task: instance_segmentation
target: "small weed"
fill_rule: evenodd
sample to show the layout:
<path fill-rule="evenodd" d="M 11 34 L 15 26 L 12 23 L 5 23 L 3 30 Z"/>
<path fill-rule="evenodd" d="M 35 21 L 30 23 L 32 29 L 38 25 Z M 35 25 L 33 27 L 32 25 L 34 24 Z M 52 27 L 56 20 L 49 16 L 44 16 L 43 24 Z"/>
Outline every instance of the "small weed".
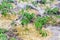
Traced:
<path fill-rule="evenodd" d="M 52 9 L 50 8 L 46 9 L 46 12 L 44 12 L 51 15 L 52 14 L 59 14 L 57 12 L 60 10 L 56 7 Z"/>
<path fill-rule="evenodd" d="M 14 3 L 13 2 L 15 1 L 13 0 L 6 0 L 6 2 Z"/>
<path fill-rule="evenodd" d="M 47 35 L 46 31 L 40 30 L 40 35 L 41 33 L 42 37 L 46 37 Z"/>
<path fill-rule="evenodd" d="M 0 33 L 3 33 L 8 31 L 5 29 L 1 29 L 0 27 Z"/>
<path fill-rule="evenodd" d="M 7 37 L 8 36 L 2 33 L 0 35 L 0 40 L 8 40 Z"/>
<path fill-rule="evenodd" d="M 30 23 L 31 20 L 34 16 L 34 14 L 31 14 L 27 12 L 24 12 L 23 16 L 22 14 L 23 17 L 21 21 L 22 26 L 23 25 L 28 25 L 26 24 Z"/>
<path fill-rule="evenodd" d="M 47 0 L 41 0 L 41 3 L 44 4 L 45 4 Z"/>
<path fill-rule="evenodd" d="M 35 25 L 37 29 L 38 28 L 42 29 L 42 26 L 46 24 L 48 20 L 47 21 L 48 17 L 37 17 L 35 21 Z"/>
<path fill-rule="evenodd" d="M 5 1 L 4 0 L 0 6 L 0 11 L 2 11 L 1 15 L 2 14 L 4 16 L 8 15 L 7 14 L 10 10 L 11 9 L 13 8 L 11 4 Z"/>

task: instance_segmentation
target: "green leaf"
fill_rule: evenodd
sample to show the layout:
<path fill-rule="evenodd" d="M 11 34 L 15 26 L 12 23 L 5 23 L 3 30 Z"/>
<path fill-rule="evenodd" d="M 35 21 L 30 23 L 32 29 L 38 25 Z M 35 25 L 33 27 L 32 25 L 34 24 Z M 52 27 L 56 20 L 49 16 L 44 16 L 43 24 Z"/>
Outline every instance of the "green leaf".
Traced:
<path fill-rule="evenodd" d="M 34 15 L 33 13 L 31 14 L 27 12 L 23 12 L 22 10 L 22 15 L 23 17 L 21 21 L 22 26 L 23 25 L 28 25 L 26 24 L 31 23 L 29 22 L 33 19 Z"/>
<path fill-rule="evenodd" d="M 41 0 L 42 4 L 45 4 L 47 0 Z"/>
<path fill-rule="evenodd" d="M 42 26 L 46 24 L 48 20 L 47 19 L 49 18 L 45 17 L 37 17 L 35 20 L 35 27 L 38 28 L 42 29 Z"/>
<path fill-rule="evenodd" d="M 51 10 L 55 13 L 57 13 L 59 9 L 56 7 Z"/>
<path fill-rule="evenodd" d="M 7 35 L 1 33 L 0 36 L 0 40 L 8 40 L 7 37 Z"/>
<path fill-rule="evenodd" d="M 46 37 L 47 35 L 46 31 L 42 30 L 40 30 L 40 35 L 41 33 L 42 37 Z"/>
<path fill-rule="evenodd" d="M 7 2 L 13 3 L 15 1 L 13 0 L 7 0 Z"/>
<path fill-rule="evenodd" d="M 6 29 L 1 29 L 0 27 L 0 33 L 3 33 L 7 31 Z"/>
<path fill-rule="evenodd" d="M 4 16 L 8 15 L 7 14 L 10 10 L 11 9 L 13 8 L 12 4 L 7 2 L 4 0 L 0 6 L 0 11 L 2 11 L 1 15 L 2 14 Z"/>
<path fill-rule="evenodd" d="M 26 25 L 30 22 L 29 21 L 28 19 L 22 19 L 21 25 L 22 23 L 22 25 Z"/>

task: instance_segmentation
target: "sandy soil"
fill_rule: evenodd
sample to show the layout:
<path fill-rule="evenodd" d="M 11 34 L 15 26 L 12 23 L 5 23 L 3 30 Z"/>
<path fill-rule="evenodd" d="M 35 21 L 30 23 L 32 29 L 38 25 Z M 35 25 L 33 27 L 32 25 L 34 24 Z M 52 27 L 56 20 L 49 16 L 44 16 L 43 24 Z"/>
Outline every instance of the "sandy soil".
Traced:
<path fill-rule="evenodd" d="M 27 26 L 24 27 L 20 26 L 20 25 L 14 28 L 18 31 L 16 32 L 18 35 L 19 36 L 24 40 L 48 40 L 49 38 L 50 36 L 51 38 L 52 34 L 49 30 L 47 32 L 48 36 L 46 37 L 41 37 L 41 36 L 38 31 L 37 32 L 35 26 L 32 25 L 32 24 L 30 24 L 26 27 Z M 26 28 L 27 28 L 27 29 L 26 30 Z M 43 30 L 44 30 L 44 29 L 43 28 Z"/>

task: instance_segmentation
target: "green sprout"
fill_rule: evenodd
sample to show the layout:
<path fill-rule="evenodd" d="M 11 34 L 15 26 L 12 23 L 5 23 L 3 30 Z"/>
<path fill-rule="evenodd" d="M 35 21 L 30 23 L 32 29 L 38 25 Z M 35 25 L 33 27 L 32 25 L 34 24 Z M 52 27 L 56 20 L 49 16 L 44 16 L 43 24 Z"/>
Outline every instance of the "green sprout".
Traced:
<path fill-rule="evenodd" d="M 29 23 L 31 23 L 29 22 L 33 19 L 34 15 L 33 13 L 31 14 L 27 12 L 24 12 L 22 15 L 23 17 L 21 21 L 22 26 L 23 25 L 27 25 Z"/>
<path fill-rule="evenodd" d="M 35 21 L 35 24 L 36 28 L 41 30 L 43 25 L 45 25 L 47 22 L 47 18 L 49 17 L 37 17 Z"/>
<path fill-rule="evenodd" d="M 45 4 L 47 0 L 41 0 L 41 3 L 44 4 Z"/>
<path fill-rule="evenodd" d="M 52 9 L 50 8 L 46 9 L 46 12 L 44 13 L 51 14 L 59 14 L 56 12 L 59 12 L 59 9 L 56 7 Z"/>
<path fill-rule="evenodd" d="M 42 37 L 46 37 L 47 35 L 46 31 L 42 30 L 40 30 L 40 32 L 38 33 L 40 33 Z"/>
<path fill-rule="evenodd" d="M 14 7 L 11 5 L 12 4 L 5 1 L 4 0 L 0 6 L 0 11 L 2 11 L 1 15 L 2 14 L 4 16 L 8 15 L 7 14 L 10 10 L 11 9 Z"/>

